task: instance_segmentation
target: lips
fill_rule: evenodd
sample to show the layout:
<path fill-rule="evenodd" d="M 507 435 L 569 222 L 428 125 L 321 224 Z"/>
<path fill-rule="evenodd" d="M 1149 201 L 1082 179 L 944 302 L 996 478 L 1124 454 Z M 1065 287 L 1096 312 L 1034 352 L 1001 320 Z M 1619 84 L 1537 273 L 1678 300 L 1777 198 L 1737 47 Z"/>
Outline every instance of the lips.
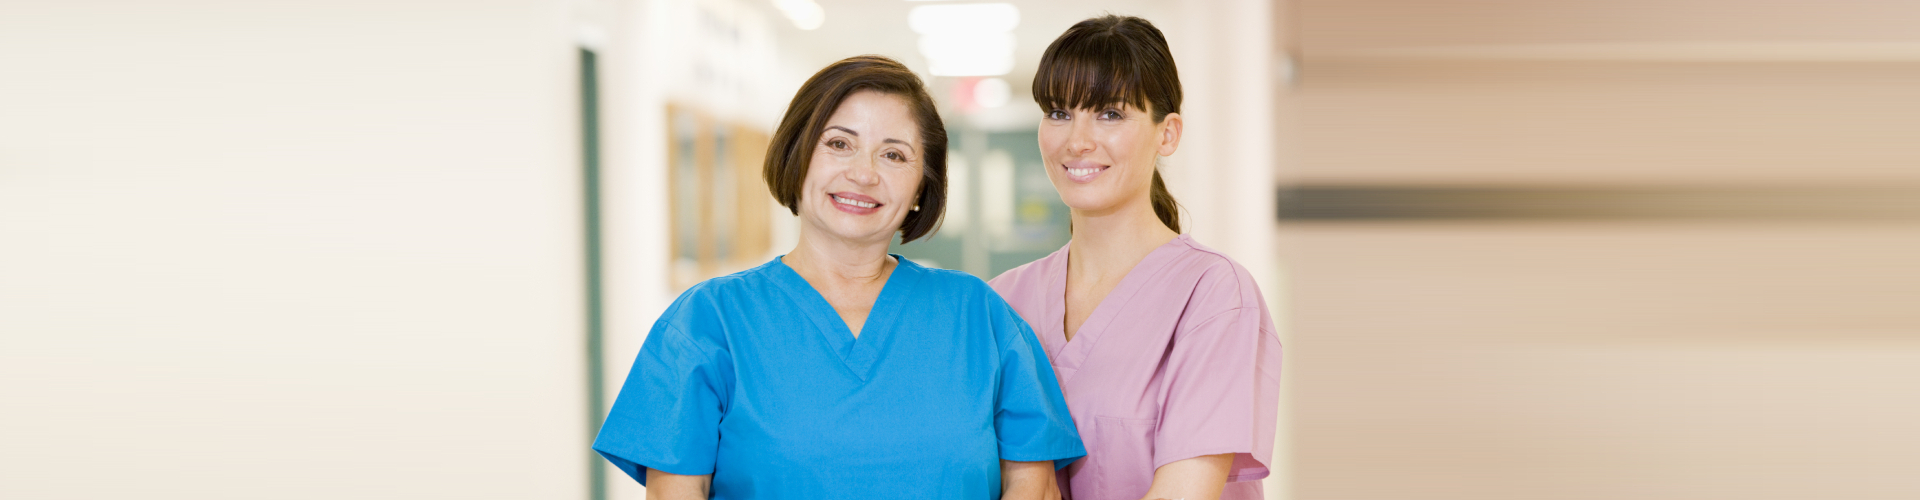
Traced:
<path fill-rule="evenodd" d="M 828 193 L 835 208 L 845 212 L 860 215 L 873 213 L 883 204 L 870 197 L 856 193 L 847 192 Z"/>
<path fill-rule="evenodd" d="M 1072 161 L 1061 165 L 1069 180 L 1078 183 L 1090 183 L 1111 166 L 1085 161 Z"/>

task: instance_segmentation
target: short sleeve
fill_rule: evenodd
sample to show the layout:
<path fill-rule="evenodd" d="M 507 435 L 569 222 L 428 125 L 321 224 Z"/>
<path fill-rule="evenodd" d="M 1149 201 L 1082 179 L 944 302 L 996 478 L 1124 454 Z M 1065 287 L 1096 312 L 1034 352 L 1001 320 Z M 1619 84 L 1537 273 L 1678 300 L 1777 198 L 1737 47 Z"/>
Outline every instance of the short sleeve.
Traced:
<path fill-rule="evenodd" d="M 1279 345 L 1263 306 L 1254 303 L 1214 314 L 1177 330 L 1166 360 L 1162 413 L 1154 444 L 1154 469 L 1184 459 L 1227 453 L 1236 454 L 1228 475 L 1229 482 L 1262 479 L 1269 474 L 1278 409 Z"/>
<path fill-rule="evenodd" d="M 648 336 L 614 404 L 593 445 L 593 449 L 644 486 L 648 467 L 680 475 L 706 475 L 714 472 L 719 439 L 719 424 L 725 412 L 732 371 L 727 358 L 717 347 L 699 344 L 663 317 Z"/>
<path fill-rule="evenodd" d="M 1053 460 L 1056 469 L 1063 468 L 1086 453 L 1054 373 L 1030 327 L 996 296 L 990 300 L 993 320 L 1001 350 L 1000 385 L 993 417 L 1002 460 L 1033 462 Z"/>

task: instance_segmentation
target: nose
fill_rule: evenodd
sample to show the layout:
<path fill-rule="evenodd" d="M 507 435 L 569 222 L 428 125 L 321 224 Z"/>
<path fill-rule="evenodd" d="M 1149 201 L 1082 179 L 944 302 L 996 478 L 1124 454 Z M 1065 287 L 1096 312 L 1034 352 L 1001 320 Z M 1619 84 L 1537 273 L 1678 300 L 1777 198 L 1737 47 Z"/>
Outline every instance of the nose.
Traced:
<path fill-rule="evenodd" d="M 848 180 L 858 185 L 867 186 L 878 184 L 879 178 L 876 168 L 876 161 L 867 155 L 856 155 L 850 163 L 844 174 Z"/>
<path fill-rule="evenodd" d="M 1069 133 L 1063 145 L 1067 153 L 1073 156 L 1083 156 L 1093 151 L 1096 146 L 1091 133 L 1090 120 L 1076 119 L 1069 123 Z"/>

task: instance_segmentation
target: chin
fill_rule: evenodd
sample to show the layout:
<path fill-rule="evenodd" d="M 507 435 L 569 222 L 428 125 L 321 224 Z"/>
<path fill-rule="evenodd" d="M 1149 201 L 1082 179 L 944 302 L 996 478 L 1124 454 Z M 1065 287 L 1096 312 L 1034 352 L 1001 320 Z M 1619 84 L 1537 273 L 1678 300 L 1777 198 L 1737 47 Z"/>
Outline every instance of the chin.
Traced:
<path fill-rule="evenodd" d="M 1096 187 L 1080 186 L 1073 186 L 1073 190 L 1059 190 L 1063 204 L 1074 210 L 1088 211 L 1098 211 L 1112 206 L 1119 197 L 1109 190 Z"/>
<path fill-rule="evenodd" d="M 852 221 L 840 220 L 842 221 L 828 221 L 824 228 L 827 235 L 836 239 L 847 241 L 868 241 L 878 239 L 891 239 L 893 231 L 883 227 L 872 227 L 868 224 L 859 224 Z"/>

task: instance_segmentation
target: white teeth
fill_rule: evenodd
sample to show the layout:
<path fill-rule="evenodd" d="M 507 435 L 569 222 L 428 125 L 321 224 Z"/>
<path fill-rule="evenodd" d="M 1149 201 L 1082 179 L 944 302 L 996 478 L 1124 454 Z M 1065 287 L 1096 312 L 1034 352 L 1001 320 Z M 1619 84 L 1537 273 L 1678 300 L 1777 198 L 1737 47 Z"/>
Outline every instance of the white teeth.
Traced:
<path fill-rule="evenodd" d="M 1096 167 L 1090 167 L 1088 168 L 1068 168 L 1067 170 L 1070 175 L 1077 177 L 1083 177 L 1099 171 L 1100 169 Z"/>
<path fill-rule="evenodd" d="M 835 202 L 837 203 L 854 206 L 865 208 L 872 208 L 877 206 L 879 204 L 858 201 L 830 195 Z"/>

